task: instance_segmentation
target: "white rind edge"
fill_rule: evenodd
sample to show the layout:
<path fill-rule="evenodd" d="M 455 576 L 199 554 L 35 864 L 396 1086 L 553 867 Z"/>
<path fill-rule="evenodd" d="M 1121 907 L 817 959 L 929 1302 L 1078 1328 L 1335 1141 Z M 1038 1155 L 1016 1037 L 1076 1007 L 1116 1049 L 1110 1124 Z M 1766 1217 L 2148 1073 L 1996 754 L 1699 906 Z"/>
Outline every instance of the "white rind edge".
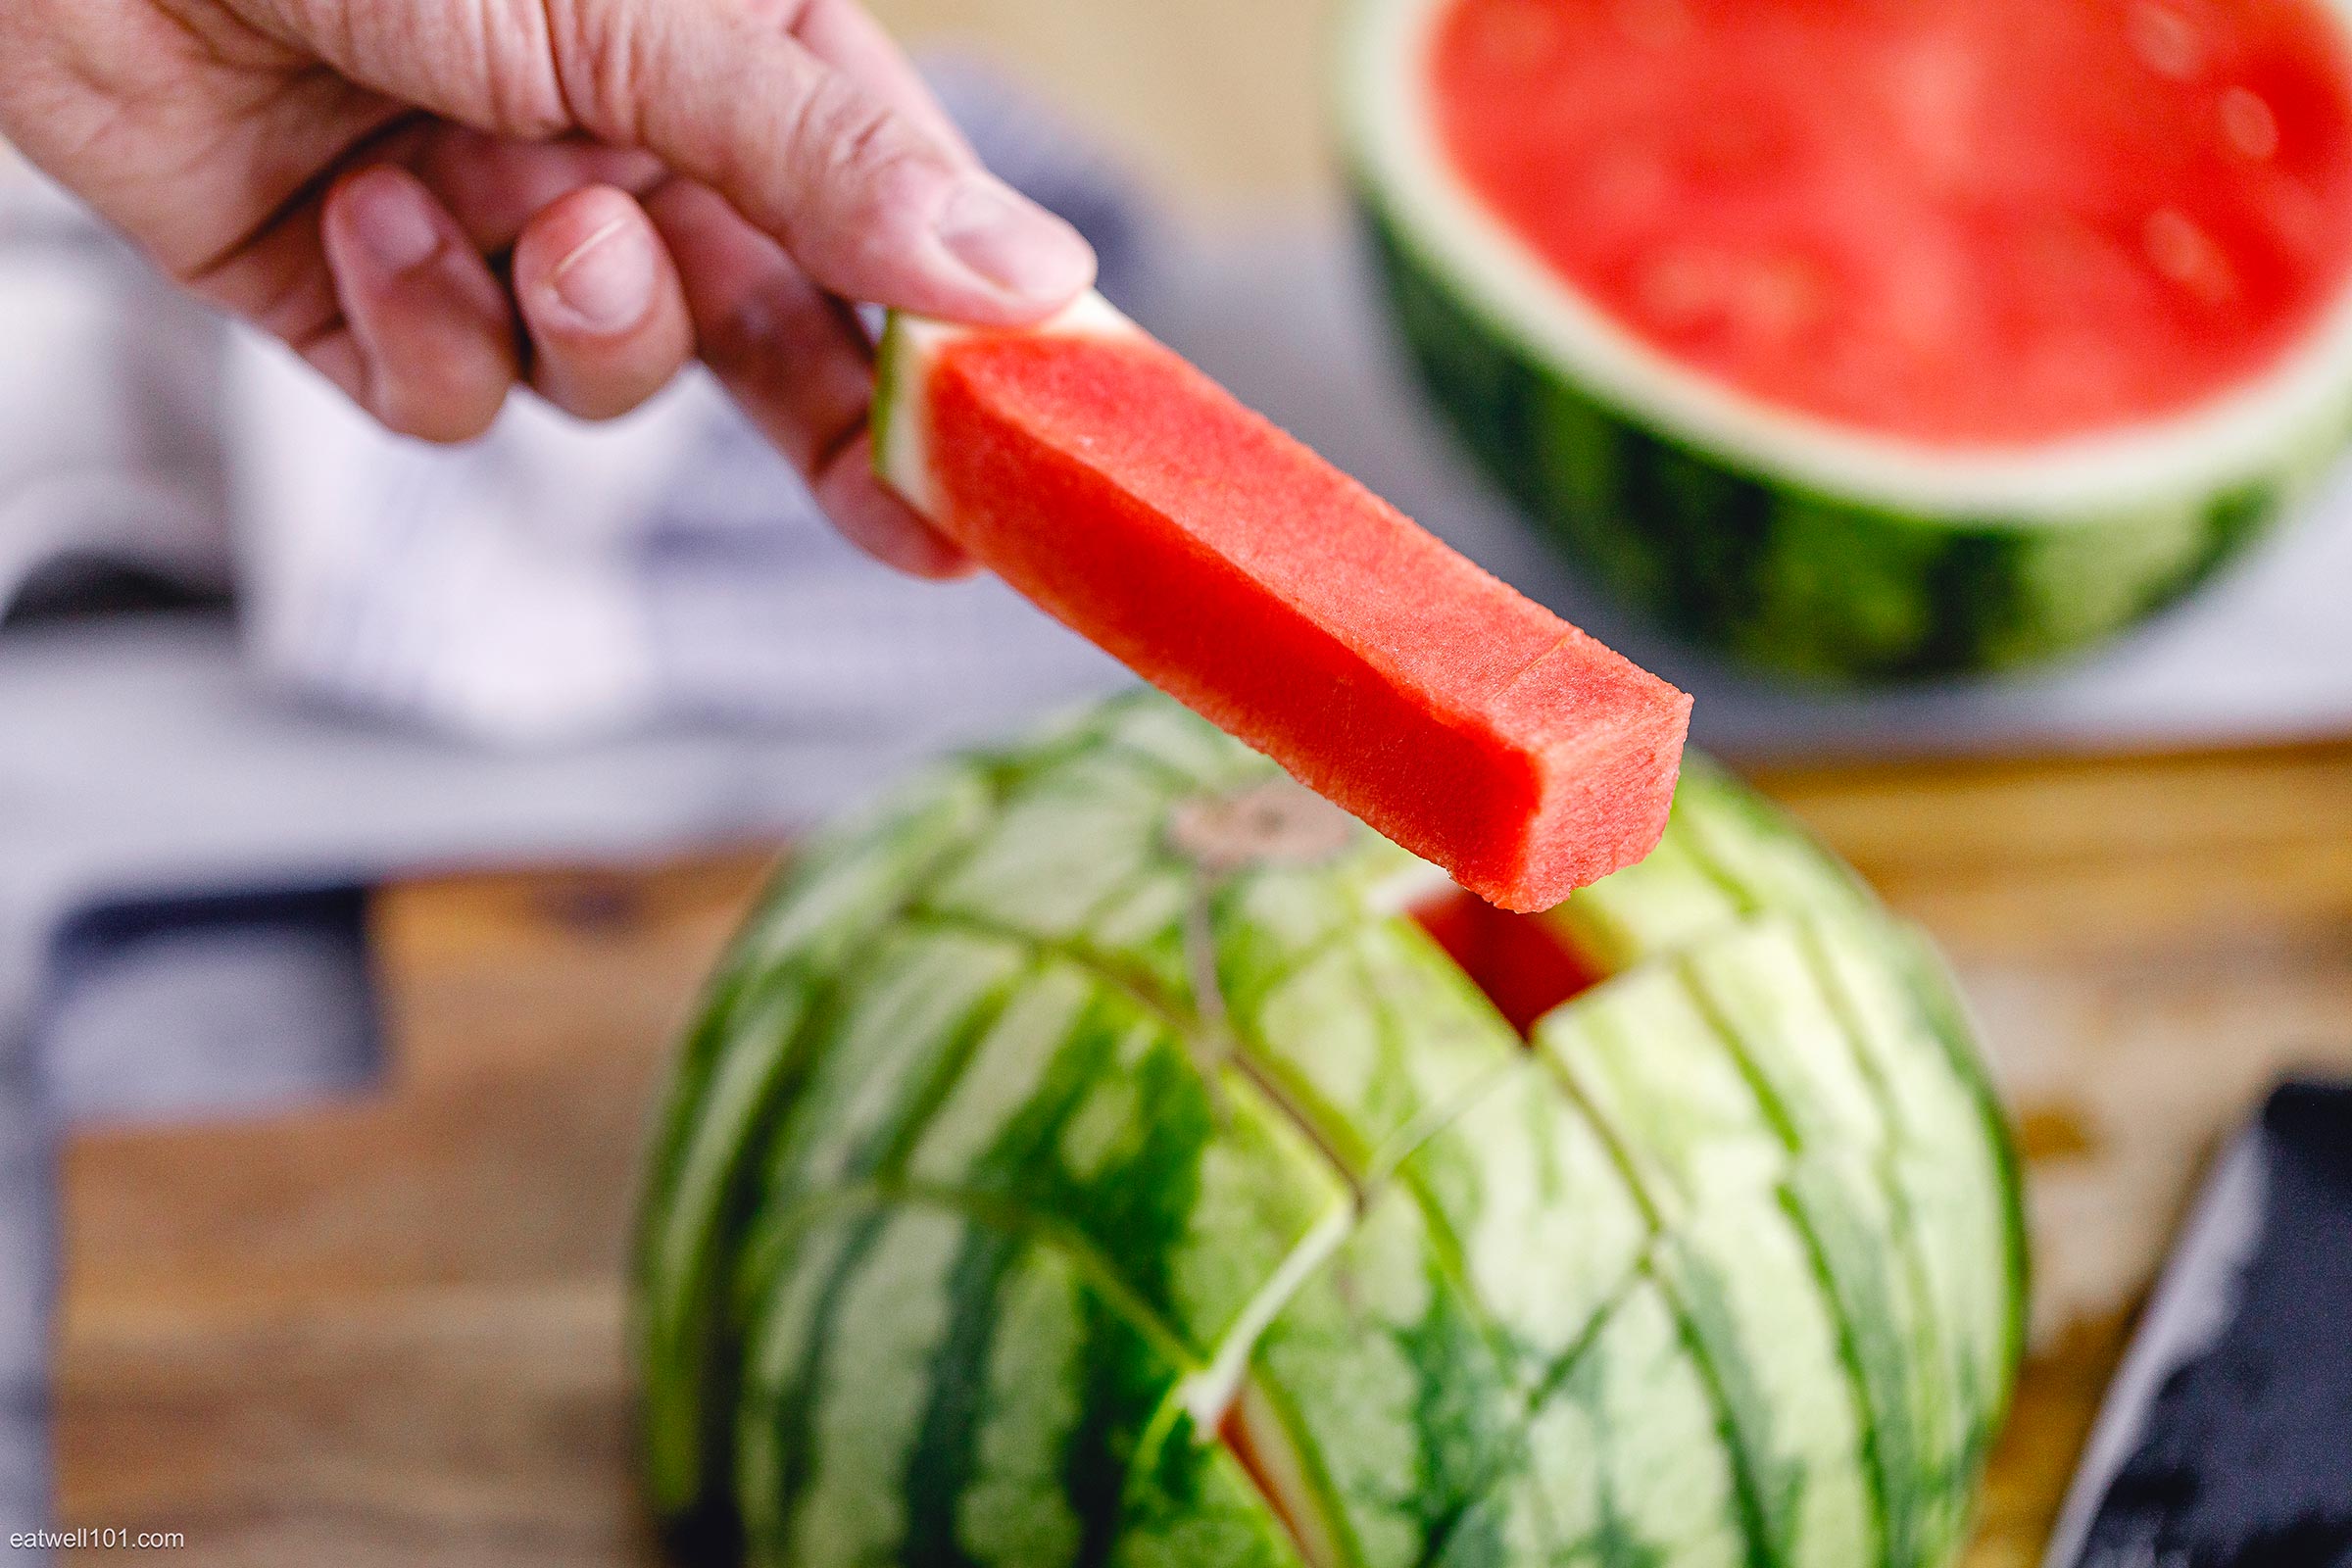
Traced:
<path fill-rule="evenodd" d="M 1252 1298 L 1226 1334 L 1209 1364 L 1185 1377 L 1175 1396 L 1200 1434 L 1212 1434 L 1240 1396 L 1252 1354 L 1263 1336 L 1314 1273 L 1333 1257 L 1350 1237 L 1359 1216 L 1352 1200 L 1336 1205 L 1310 1228 Z"/>
<path fill-rule="evenodd" d="M 1339 99 L 1344 136 L 1358 178 L 1427 268 L 1450 280 L 1489 321 L 1628 416 L 1772 477 L 1845 499 L 1911 512 L 2051 522 L 2099 520 L 2127 513 L 2189 503 L 2309 461 L 2313 445 L 2352 424 L 2352 279 L 2328 308 L 2321 324 L 2267 374 L 2184 415 L 2028 448 L 1958 451 L 1864 433 L 1766 404 L 1677 365 L 1562 286 L 1542 261 L 1447 171 L 1435 142 L 1420 65 L 1433 23 L 1453 0 L 1355 0 L 1343 44 Z M 2352 34 L 2352 0 L 2320 1 Z"/>
<path fill-rule="evenodd" d="M 1028 328 L 974 327 L 897 311 L 890 314 L 881 344 L 875 463 L 878 474 L 921 514 L 937 519 L 943 506 L 930 461 L 930 414 L 927 393 L 930 369 L 946 347 L 964 339 L 1015 330 L 1044 335 L 1076 336 L 1143 335 L 1141 328 L 1091 288 L 1054 315 Z"/>

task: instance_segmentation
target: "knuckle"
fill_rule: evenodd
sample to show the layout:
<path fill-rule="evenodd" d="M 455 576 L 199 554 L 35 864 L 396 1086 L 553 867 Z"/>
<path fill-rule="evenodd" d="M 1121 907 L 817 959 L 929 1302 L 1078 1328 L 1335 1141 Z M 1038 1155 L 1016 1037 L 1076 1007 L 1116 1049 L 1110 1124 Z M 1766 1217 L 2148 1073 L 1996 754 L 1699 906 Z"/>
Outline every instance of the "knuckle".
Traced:
<path fill-rule="evenodd" d="M 795 144 L 804 172 L 805 189 L 865 210 L 883 203 L 894 191 L 927 170 L 936 159 L 926 143 L 912 134 L 895 112 L 838 76 L 827 75 L 806 99 Z"/>
<path fill-rule="evenodd" d="M 753 376 L 772 362 L 778 334 L 773 312 L 764 299 L 756 297 L 736 302 L 724 314 L 705 323 L 700 334 L 700 352 L 706 364 L 724 380 Z"/>
<path fill-rule="evenodd" d="M 514 17 L 508 30 L 517 68 L 508 77 L 516 83 L 514 114 L 539 119 L 546 136 L 578 126 L 614 143 L 628 144 L 636 137 L 638 117 L 632 92 L 643 48 L 644 7 L 584 3 L 580 0 L 511 0 L 499 8 Z"/>
<path fill-rule="evenodd" d="M 717 371 L 732 374 L 787 373 L 780 368 L 812 359 L 824 345 L 823 323 L 811 317 L 827 308 L 813 288 L 798 276 L 780 270 L 739 298 L 704 331 L 703 354 Z"/>

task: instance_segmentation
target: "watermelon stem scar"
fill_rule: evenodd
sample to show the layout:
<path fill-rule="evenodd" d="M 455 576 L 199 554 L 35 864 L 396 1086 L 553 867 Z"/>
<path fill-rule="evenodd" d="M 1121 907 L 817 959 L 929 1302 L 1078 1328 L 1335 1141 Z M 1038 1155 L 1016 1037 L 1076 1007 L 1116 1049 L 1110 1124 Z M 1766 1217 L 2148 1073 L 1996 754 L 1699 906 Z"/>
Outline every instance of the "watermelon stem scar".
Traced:
<path fill-rule="evenodd" d="M 875 418 L 877 470 L 918 513 L 1036 604 L 1216 724 L 1279 761 L 1295 778 L 1503 907 L 1538 910 L 1645 855 L 1662 833 L 1688 725 L 1690 699 L 1494 578 L 1254 413 L 1091 293 L 1046 325 L 1023 331 L 969 328 L 895 314 L 884 335 Z M 1250 840 L 1248 822 L 1191 828 L 1211 857 Z M 1310 819 L 1281 807 L 1263 830 L 1317 836 Z"/>
<path fill-rule="evenodd" d="M 1249 865 L 1271 864 L 1305 865 L 1333 858 L 1347 850 L 1353 838 L 1354 826 L 1345 813 L 1309 790 L 1289 780 L 1274 780 L 1234 794 L 1201 796 L 1181 806 L 1168 826 L 1171 845 L 1208 872 L 1221 874 Z"/>

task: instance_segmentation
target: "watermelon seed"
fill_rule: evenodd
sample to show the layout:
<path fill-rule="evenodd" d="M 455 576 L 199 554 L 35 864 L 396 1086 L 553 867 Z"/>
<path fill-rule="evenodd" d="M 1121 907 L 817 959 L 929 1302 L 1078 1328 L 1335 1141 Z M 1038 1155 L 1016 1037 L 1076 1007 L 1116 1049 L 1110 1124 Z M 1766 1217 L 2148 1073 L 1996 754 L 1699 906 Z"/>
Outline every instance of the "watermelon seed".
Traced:
<path fill-rule="evenodd" d="M 2155 74 L 2181 81 L 2194 75 L 2203 62 L 2203 44 L 2189 20 L 2170 6 L 2144 2 L 2132 10 L 2129 26 L 2132 47 L 2144 64 Z"/>
<path fill-rule="evenodd" d="M 1537 0 L 1522 0 L 1516 5 L 1493 8 L 1481 18 L 1474 42 L 1483 60 L 1497 71 L 1515 74 L 1531 73 L 1545 66 L 1560 43 L 1561 29 L 1556 17 Z"/>
<path fill-rule="evenodd" d="M 1717 255 L 1680 247 L 1651 259 L 1643 269 L 1640 282 L 1641 298 L 1655 318 L 1664 326 L 1691 327 L 1726 308 L 1731 288 L 1728 263 Z"/>
<path fill-rule="evenodd" d="M 1638 43 L 1654 48 L 1669 48 L 1680 43 L 1692 32 L 1692 18 L 1685 0 L 1621 0 L 1616 9 L 1617 20 L 1626 34 Z"/>
<path fill-rule="evenodd" d="M 2222 248 L 2201 228 L 2177 209 L 2165 208 L 2151 214 L 2143 225 L 2142 238 L 2148 257 L 2160 274 L 2211 304 L 2222 304 L 2235 293 L 2235 281 Z"/>
<path fill-rule="evenodd" d="M 2265 100 L 2244 86 L 2230 88 L 2223 96 L 2220 109 L 2224 131 L 2230 146 L 2244 157 L 2256 161 L 2267 161 L 2276 154 L 2278 143 L 2278 131 L 2276 118 Z"/>

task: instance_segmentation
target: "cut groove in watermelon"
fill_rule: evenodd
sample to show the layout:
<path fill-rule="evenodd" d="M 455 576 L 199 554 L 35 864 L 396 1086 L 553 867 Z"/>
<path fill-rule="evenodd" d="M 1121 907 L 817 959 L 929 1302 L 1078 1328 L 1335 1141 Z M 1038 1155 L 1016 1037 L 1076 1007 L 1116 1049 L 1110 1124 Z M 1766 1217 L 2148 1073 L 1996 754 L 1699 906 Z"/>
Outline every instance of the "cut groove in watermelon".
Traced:
<path fill-rule="evenodd" d="M 1311 1277 L 1338 1252 L 1355 1227 L 1358 1206 L 1351 1202 L 1329 1212 L 1302 1239 L 1249 1302 L 1239 1320 L 1228 1331 L 1211 1363 L 1187 1378 L 1177 1396 L 1199 1431 L 1214 1431 L 1234 1407 L 1244 1386 L 1250 1357 L 1268 1328 Z"/>
<path fill-rule="evenodd" d="M 880 473 L 927 518 L 1041 607 L 1218 725 L 1272 757 L 1303 783 L 1505 908 L 1540 909 L 1647 853 L 1664 829 L 1690 701 L 1486 572 L 1251 411 L 1092 295 L 1054 321 L 1033 331 L 974 330 L 895 315 L 885 337 L 875 450 Z"/>
<path fill-rule="evenodd" d="M 1244 1386 L 1214 1431 L 1290 1539 L 1306 1568 L 1334 1568 L 1345 1559 L 1332 1528 L 1317 1506 L 1299 1458 L 1266 1398 L 1250 1385 Z"/>
<path fill-rule="evenodd" d="M 1606 975 L 1572 946 L 1567 934 L 1542 915 L 1519 914 L 1498 908 L 1455 888 L 1412 906 L 1408 915 L 1438 943 L 1524 1040 L 1541 1017 L 1598 983 Z"/>

